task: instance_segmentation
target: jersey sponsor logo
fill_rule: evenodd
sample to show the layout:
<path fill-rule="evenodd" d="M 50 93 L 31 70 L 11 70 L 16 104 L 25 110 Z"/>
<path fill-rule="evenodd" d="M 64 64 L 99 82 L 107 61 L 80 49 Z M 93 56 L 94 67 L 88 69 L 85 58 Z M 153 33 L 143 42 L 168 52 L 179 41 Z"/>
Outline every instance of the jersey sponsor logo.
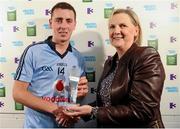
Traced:
<path fill-rule="evenodd" d="M 41 67 L 42 71 L 53 71 L 52 67 L 50 66 L 43 66 Z"/>
<path fill-rule="evenodd" d="M 69 99 L 61 96 L 56 96 L 58 97 L 42 97 L 42 99 L 50 102 L 69 102 Z"/>

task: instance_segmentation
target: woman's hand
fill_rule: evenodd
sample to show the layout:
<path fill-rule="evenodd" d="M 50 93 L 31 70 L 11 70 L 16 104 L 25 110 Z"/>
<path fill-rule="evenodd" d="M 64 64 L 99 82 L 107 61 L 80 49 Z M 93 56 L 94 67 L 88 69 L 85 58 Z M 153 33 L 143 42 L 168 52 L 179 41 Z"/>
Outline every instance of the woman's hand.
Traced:
<path fill-rule="evenodd" d="M 64 111 L 64 115 L 65 114 L 72 117 L 79 117 L 87 115 L 90 115 L 92 110 L 92 107 L 88 105 L 85 105 L 81 106 L 74 106 L 68 107 L 66 111 Z"/>

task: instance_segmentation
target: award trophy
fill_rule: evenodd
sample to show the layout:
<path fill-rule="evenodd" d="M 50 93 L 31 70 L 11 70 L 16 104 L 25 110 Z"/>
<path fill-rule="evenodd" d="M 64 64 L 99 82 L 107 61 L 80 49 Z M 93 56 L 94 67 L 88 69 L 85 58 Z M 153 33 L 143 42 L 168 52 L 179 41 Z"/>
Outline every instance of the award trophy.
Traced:
<path fill-rule="evenodd" d="M 70 97 L 69 100 L 69 104 L 67 106 L 73 105 L 76 104 L 77 94 L 78 88 L 78 84 L 80 76 L 80 74 L 79 69 L 75 66 L 73 66 L 72 69 L 71 68 L 69 75 L 70 73 L 69 78 L 69 86 L 70 92 L 69 93 Z"/>
<path fill-rule="evenodd" d="M 74 66 L 70 69 L 69 74 L 69 76 L 66 80 L 64 76 L 60 75 L 59 75 L 57 80 L 54 82 L 53 86 L 54 92 L 53 97 L 54 95 L 54 101 L 58 104 L 56 105 L 63 106 L 71 106 L 75 104 L 76 104 L 77 94 L 78 88 L 78 84 L 80 76 L 80 74 L 79 69 L 75 66 Z"/>

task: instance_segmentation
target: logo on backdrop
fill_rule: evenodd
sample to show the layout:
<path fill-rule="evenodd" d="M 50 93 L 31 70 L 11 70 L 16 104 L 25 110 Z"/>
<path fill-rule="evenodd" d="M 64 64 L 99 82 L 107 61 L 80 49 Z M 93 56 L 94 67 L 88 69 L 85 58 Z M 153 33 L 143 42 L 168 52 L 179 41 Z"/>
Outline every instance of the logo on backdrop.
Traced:
<path fill-rule="evenodd" d="M 173 36 L 170 37 L 170 42 L 173 43 L 177 41 L 177 38 Z"/>
<path fill-rule="evenodd" d="M 5 97 L 5 87 L 3 83 L 0 83 L 0 97 Z"/>
<path fill-rule="evenodd" d="M 173 10 L 178 8 L 178 7 L 177 3 L 171 3 L 171 9 Z"/>
<path fill-rule="evenodd" d="M 74 48 L 75 44 L 75 41 L 74 40 L 70 40 L 71 47 L 72 45 Z"/>
<path fill-rule="evenodd" d="M 97 24 L 95 23 L 84 23 L 84 25 L 85 25 L 87 29 L 96 28 L 97 28 Z"/>
<path fill-rule="evenodd" d="M 3 88 L 0 88 L 0 97 L 5 97 L 5 87 L 1 87 Z"/>
<path fill-rule="evenodd" d="M 4 74 L 2 73 L 0 73 L 0 79 L 3 79 L 4 78 Z"/>
<path fill-rule="evenodd" d="M 97 90 L 96 88 L 91 88 L 91 91 L 90 89 L 91 94 L 96 94 Z"/>
<path fill-rule="evenodd" d="M 95 82 L 95 74 L 96 76 L 95 68 L 93 67 L 87 67 L 85 71 L 86 71 L 86 75 L 88 82 Z"/>
<path fill-rule="evenodd" d="M 150 22 L 149 25 L 150 29 L 153 29 L 157 27 L 156 23 L 154 22 Z"/>
<path fill-rule="evenodd" d="M 14 58 L 14 63 L 17 64 L 19 64 L 19 60 L 21 60 L 17 57 Z"/>
<path fill-rule="evenodd" d="M 36 41 L 32 41 L 32 44 L 36 44 L 38 42 Z"/>
<path fill-rule="evenodd" d="M 166 64 L 169 65 L 177 65 L 177 54 L 175 50 L 168 50 L 168 54 L 166 56 Z"/>
<path fill-rule="evenodd" d="M 170 22 L 173 23 L 179 23 L 180 20 L 178 16 L 172 16 L 170 17 L 169 18 Z"/>
<path fill-rule="evenodd" d="M 13 26 L 13 32 L 21 31 L 20 30 L 18 26 Z"/>
<path fill-rule="evenodd" d="M 93 67 L 86 67 L 86 68 L 85 72 L 86 70 L 86 75 L 89 82 L 95 82 L 95 68 Z M 86 62 L 95 62 L 96 60 L 96 56 L 84 56 L 85 63 Z"/>
<path fill-rule="evenodd" d="M 126 6 L 126 9 L 133 10 L 133 8 L 129 6 Z"/>
<path fill-rule="evenodd" d="M 172 109 L 176 108 L 176 103 L 170 102 L 169 104 L 169 108 Z"/>
<path fill-rule="evenodd" d="M 147 4 L 149 5 L 144 5 L 144 10 L 147 11 L 153 11 L 157 9 L 156 5 L 152 4 Z"/>
<path fill-rule="evenodd" d="M 27 23 L 27 28 L 26 26 L 27 32 L 27 36 L 36 36 L 36 25 L 34 21 L 30 21 L 28 22 Z"/>
<path fill-rule="evenodd" d="M 16 74 L 13 72 L 9 75 L 13 76 L 11 77 L 14 78 Z"/>
<path fill-rule="evenodd" d="M 177 93 L 178 91 L 178 87 L 174 86 L 170 87 L 168 87 L 164 88 L 168 91 L 166 92 L 173 93 Z"/>
<path fill-rule="evenodd" d="M 3 63 L 7 62 L 6 57 L 0 57 L 0 62 Z"/>
<path fill-rule="evenodd" d="M 20 47 L 18 46 L 23 46 L 23 41 L 12 41 L 12 45 L 15 46 Z"/>
<path fill-rule="evenodd" d="M 15 110 L 24 110 L 24 106 L 20 103 L 15 102 Z"/>
<path fill-rule="evenodd" d="M 156 35 L 150 35 L 148 41 L 147 39 L 148 46 L 154 47 L 157 51 L 158 49 L 158 39 Z"/>
<path fill-rule="evenodd" d="M 110 8 L 104 8 L 104 18 L 108 19 L 111 15 L 114 9 L 114 7 Z"/>
<path fill-rule="evenodd" d="M 107 3 L 105 4 L 104 13 L 104 18 L 109 18 L 111 15 L 114 9 L 114 7 L 112 3 Z"/>
<path fill-rule="evenodd" d="M 84 0 L 81 2 L 92 2 L 92 0 Z"/>
<path fill-rule="evenodd" d="M 96 61 L 96 57 L 94 56 L 84 56 L 85 61 L 90 62 L 95 62 Z"/>
<path fill-rule="evenodd" d="M 88 47 L 93 47 L 94 46 L 94 42 L 92 41 L 88 41 Z"/>
<path fill-rule="evenodd" d="M 0 101 L 0 108 L 4 107 L 4 102 Z"/>
<path fill-rule="evenodd" d="M 12 6 L 10 7 L 8 7 L 7 14 L 7 20 L 10 21 L 16 21 L 16 14 L 17 16 L 16 11 L 16 7 Z"/>
<path fill-rule="evenodd" d="M 176 75 L 174 74 L 170 74 L 169 78 L 170 76 L 170 80 L 176 80 Z"/>
<path fill-rule="evenodd" d="M 23 11 L 24 15 L 34 15 L 35 13 L 34 14 L 34 9 L 24 9 Z"/>
<path fill-rule="evenodd" d="M 105 44 L 110 45 L 111 44 L 110 39 L 105 39 Z"/>
<path fill-rule="evenodd" d="M 51 12 L 49 9 L 45 9 L 45 15 L 48 16 L 52 13 Z"/>
<path fill-rule="evenodd" d="M 43 24 L 43 28 L 47 30 L 51 29 L 50 28 L 49 24 L 48 23 L 44 23 L 46 24 Z"/>
<path fill-rule="evenodd" d="M 93 12 L 93 8 L 87 8 L 87 14 L 92 14 Z"/>

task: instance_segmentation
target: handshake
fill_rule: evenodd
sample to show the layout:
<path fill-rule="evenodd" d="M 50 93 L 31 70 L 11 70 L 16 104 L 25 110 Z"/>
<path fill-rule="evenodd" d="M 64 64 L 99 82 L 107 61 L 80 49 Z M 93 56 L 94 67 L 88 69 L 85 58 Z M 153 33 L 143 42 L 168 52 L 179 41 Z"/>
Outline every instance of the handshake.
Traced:
<path fill-rule="evenodd" d="M 79 120 L 81 116 L 91 115 L 92 109 L 92 107 L 88 105 L 78 106 L 80 105 L 73 105 L 75 106 L 62 107 L 62 106 L 57 108 L 57 109 L 53 111 L 53 114 L 56 118 L 57 123 L 62 126 L 65 127 L 70 127 Z"/>
<path fill-rule="evenodd" d="M 64 127 L 70 127 L 79 120 L 81 116 L 83 116 L 91 114 L 92 107 L 88 105 L 85 105 L 81 106 L 77 104 L 75 105 L 70 106 L 64 107 L 66 106 L 59 106 L 55 111 L 54 109 L 53 114 L 56 118 L 57 123 L 60 125 Z M 80 98 L 84 97 L 88 92 L 87 80 L 86 77 L 81 77 L 78 83 L 78 88 L 77 97 Z"/>

